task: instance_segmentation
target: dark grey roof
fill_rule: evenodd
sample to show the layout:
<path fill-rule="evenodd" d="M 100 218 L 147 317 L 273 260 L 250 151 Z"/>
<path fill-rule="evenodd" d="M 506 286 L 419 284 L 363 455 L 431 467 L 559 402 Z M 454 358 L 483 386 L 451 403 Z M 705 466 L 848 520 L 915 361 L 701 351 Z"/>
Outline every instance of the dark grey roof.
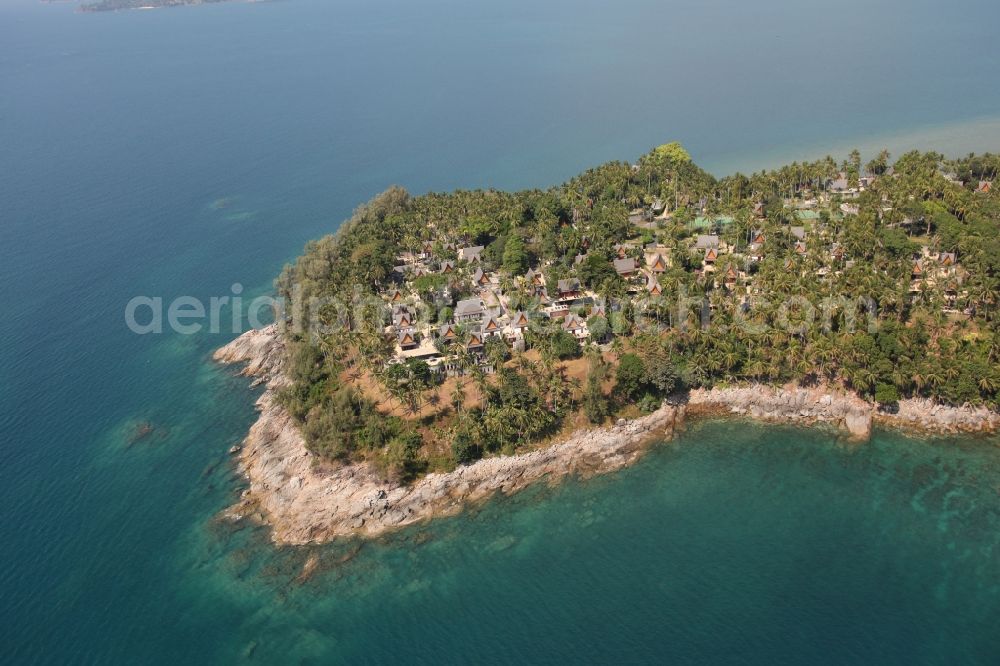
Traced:
<path fill-rule="evenodd" d="M 559 292 L 570 292 L 579 290 L 580 284 L 579 280 L 575 278 L 571 278 L 567 279 L 558 280 L 557 287 Z"/>
<path fill-rule="evenodd" d="M 456 306 L 454 312 L 454 316 L 464 316 L 476 314 L 481 314 L 484 310 L 483 302 L 478 298 L 468 299 L 459 301 Z"/>
<path fill-rule="evenodd" d="M 719 246 L 719 237 L 716 235 L 698 235 L 696 242 L 696 249 L 717 249 Z"/>
<path fill-rule="evenodd" d="M 849 182 L 847 177 L 845 174 L 841 174 L 835 179 L 830 180 L 828 183 L 828 189 L 835 191 L 846 191 L 849 187 Z"/>
<path fill-rule="evenodd" d="M 631 258 L 619 259 L 615 259 L 613 263 L 615 270 L 620 274 L 632 272 L 636 271 L 636 259 L 629 257 Z"/>
<path fill-rule="evenodd" d="M 475 259 L 478 259 L 484 248 L 483 246 L 472 246 L 470 247 L 465 247 L 458 250 L 458 256 L 460 260 L 471 261 Z"/>

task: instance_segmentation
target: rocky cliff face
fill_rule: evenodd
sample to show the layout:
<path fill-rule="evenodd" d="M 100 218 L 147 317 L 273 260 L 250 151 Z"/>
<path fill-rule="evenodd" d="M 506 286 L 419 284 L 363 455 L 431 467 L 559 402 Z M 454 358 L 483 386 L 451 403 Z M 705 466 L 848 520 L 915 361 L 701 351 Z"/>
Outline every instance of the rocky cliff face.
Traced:
<path fill-rule="evenodd" d="M 216 351 L 213 356 L 214 361 L 227 364 L 246 363 L 242 371 L 243 375 L 257 378 L 255 384 L 265 383 L 272 384 L 276 383 L 281 384 L 284 380 L 281 373 L 285 347 L 276 324 L 260 329 L 252 329 Z"/>
<path fill-rule="evenodd" d="M 719 409 L 765 421 L 808 424 L 827 423 L 845 429 L 854 438 L 865 441 L 870 435 L 873 416 L 873 410 L 871 405 L 855 395 L 840 393 L 821 388 L 804 388 L 798 387 L 776 388 L 765 386 L 748 386 L 721 389 L 695 390 L 690 393 L 689 405 L 713 409 Z"/>
<path fill-rule="evenodd" d="M 239 463 L 249 483 L 239 502 L 226 512 L 232 520 L 253 516 L 271 526 L 274 542 L 282 544 L 320 543 L 342 536 L 360 533 L 372 536 L 433 517 L 458 513 L 468 503 L 483 500 L 497 492 L 511 494 L 543 478 L 554 479 L 570 474 L 592 475 L 617 470 L 635 461 L 642 453 L 644 444 L 652 439 L 670 437 L 683 416 L 684 407 L 666 405 L 648 416 L 612 427 L 579 432 L 559 444 L 520 455 L 484 459 L 449 473 L 430 474 L 409 486 L 387 485 L 369 466 L 362 464 L 332 466 L 316 464 L 290 415 L 275 401 L 274 390 L 285 381 L 280 372 L 282 349 L 277 330 L 270 328 L 250 332 L 215 353 L 220 362 L 248 362 L 245 372 L 269 383 L 257 404 L 260 414 L 239 452 Z"/>
<path fill-rule="evenodd" d="M 970 406 L 956 407 L 938 404 L 930 400 L 918 399 L 900 400 L 896 411 L 876 414 L 877 421 L 893 427 L 904 429 L 943 434 L 968 433 L 991 433 L 1000 430 L 1000 415 L 984 407 L 974 407 Z"/>
<path fill-rule="evenodd" d="M 900 401 L 895 411 L 880 411 L 876 405 L 857 396 L 824 387 L 812 388 L 788 387 L 749 386 L 707 390 L 691 391 L 689 405 L 694 408 L 723 410 L 765 421 L 808 424 L 827 423 L 843 428 L 855 439 L 868 440 L 873 423 L 930 434 L 991 433 L 1000 430 L 1000 415 L 983 407 L 955 407 L 937 404 L 930 400 L 910 399 Z"/>

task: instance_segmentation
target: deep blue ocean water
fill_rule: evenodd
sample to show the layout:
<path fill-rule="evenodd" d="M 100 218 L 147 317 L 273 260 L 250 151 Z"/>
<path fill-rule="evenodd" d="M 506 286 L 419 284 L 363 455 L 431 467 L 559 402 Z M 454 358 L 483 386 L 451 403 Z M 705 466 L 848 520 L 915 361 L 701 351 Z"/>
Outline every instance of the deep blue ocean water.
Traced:
<path fill-rule="evenodd" d="M 607 159 L 631 159 L 664 140 L 681 140 L 701 163 L 718 174 L 859 147 L 1000 150 L 998 5 L 984 0 L 809 3 L 793 0 L 503 3 L 298 0 L 96 15 L 75 14 L 70 5 L 0 0 L 0 454 L 0 663 L 216 663 L 622 661 L 774 663 L 999 663 L 1000 650 L 1000 450 L 988 440 L 917 440 L 880 432 L 868 447 L 848 448 L 829 433 L 718 423 L 700 425 L 622 474 L 528 493 L 374 543 L 275 551 L 261 530 L 233 530 L 213 519 L 240 491 L 225 452 L 252 424 L 254 392 L 208 356 L 233 334 L 135 336 L 124 325 L 124 305 L 132 296 L 224 296 L 239 282 L 248 297 L 268 292 L 272 278 L 308 239 L 333 230 L 355 205 L 395 182 L 417 192 L 465 187 L 543 187 Z M 320 572 L 305 582 L 297 578 L 308 555 L 320 557 Z M 154 434 L 130 445 L 129 434 L 142 421 L 154 425 Z"/>

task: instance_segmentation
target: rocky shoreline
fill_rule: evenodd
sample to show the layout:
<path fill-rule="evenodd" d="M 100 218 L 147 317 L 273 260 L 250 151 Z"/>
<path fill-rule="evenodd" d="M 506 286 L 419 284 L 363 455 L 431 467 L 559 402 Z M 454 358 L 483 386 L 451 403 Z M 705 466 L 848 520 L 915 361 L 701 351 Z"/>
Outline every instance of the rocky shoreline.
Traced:
<path fill-rule="evenodd" d="M 216 352 L 214 359 L 224 363 L 247 362 L 243 373 L 268 386 L 256 404 L 261 413 L 237 453 L 239 465 L 249 483 L 238 503 L 225 512 L 230 519 L 254 518 L 272 528 L 272 539 L 279 544 L 298 545 L 327 542 L 338 537 L 360 534 L 374 536 L 433 517 L 457 514 L 468 504 L 483 500 L 498 492 L 510 495 L 543 478 L 554 479 L 571 474 L 587 476 L 620 469 L 634 462 L 650 440 L 671 437 L 675 426 L 683 420 L 684 406 L 666 405 L 650 415 L 611 427 L 578 432 L 566 440 L 546 448 L 515 456 L 487 458 L 447 473 L 429 474 L 410 486 L 389 486 L 366 464 L 331 466 L 316 464 L 290 414 L 275 400 L 275 390 L 286 383 L 280 369 L 283 347 L 276 329 L 272 327 L 249 332 Z"/>
<path fill-rule="evenodd" d="M 928 434 L 984 434 L 1000 430 L 1000 415 L 983 407 L 941 405 L 929 400 L 909 399 L 901 400 L 893 411 L 880 410 L 878 406 L 855 395 L 836 391 L 826 387 L 774 387 L 758 385 L 726 388 L 698 389 L 691 391 L 687 405 L 692 414 L 700 412 L 729 413 L 767 422 L 791 423 L 805 425 L 824 423 L 846 430 L 854 440 L 864 441 L 870 437 L 873 424 Z"/>
<path fill-rule="evenodd" d="M 273 542 L 287 546 L 320 543 L 351 535 L 375 536 L 434 517 L 458 514 L 467 504 L 484 500 L 498 492 L 510 495 L 541 479 L 555 480 L 570 474 L 588 476 L 618 470 L 638 460 L 649 441 L 670 438 L 688 415 L 729 413 L 766 421 L 804 424 L 826 423 L 844 429 L 856 440 L 868 439 L 873 423 L 937 433 L 990 432 L 1000 429 L 1000 415 L 984 409 L 943 407 L 927 401 L 902 401 L 895 414 L 884 414 L 859 397 L 820 388 L 754 386 L 692 391 L 686 405 L 666 404 L 652 414 L 612 426 L 581 431 L 549 447 L 514 456 L 487 458 L 447 473 L 430 474 L 409 486 L 390 486 L 366 463 L 334 466 L 318 463 L 306 448 L 304 440 L 288 412 L 276 400 L 275 391 L 287 383 L 281 369 L 285 349 L 275 325 L 247 332 L 215 353 L 214 359 L 222 363 L 245 363 L 243 374 L 254 378 L 254 385 L 267 384 L 257 403 L 260 414 L 241 447 L 232 449 L 249 484 L 238 502 L 224 513 L 231 520 L 253 519 L 270 526 Z"/>
<path fill-rule="evenodd" d="M 796 423 L 806 425 L 825 423 L 844 429 L 856 440 L 865 440 L 870 436 L 872 423 L 872 408 L 867 402 L 854 395 L 833 392 L 818 388 L 810 389 L 796 387 L 776 388 L 765 386 L 747 386 L 707 390 L 697 389 L 690 392 L 688 403 L 693 411 L 714 412 L 727 412 L 767 422 Z"/>

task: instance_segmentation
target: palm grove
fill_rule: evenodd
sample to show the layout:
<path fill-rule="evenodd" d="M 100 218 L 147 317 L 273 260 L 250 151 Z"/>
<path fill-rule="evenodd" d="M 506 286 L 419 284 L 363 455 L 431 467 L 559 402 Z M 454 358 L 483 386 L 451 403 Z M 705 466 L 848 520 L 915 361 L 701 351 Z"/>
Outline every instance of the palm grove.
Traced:
<path fill-rule="evenodd" d="M 927 397 L 944 403 L 998 405 L 1000 342 L 995 316 L 1000 287 L 1000 205 L 991 185 L 1000 166 L 1000 156 L 983 155 L 948 161 L 938 154 L 910 152 L 892 162 L 885 151 L 864 164 L 856 151 L 840 164 L 831 158 L 718 179 L 696 166 L 679 144 L 667 144 L 631 163 L 612 162 L 590 170 L 555 188 L 512 193 L 478 190 L 414 197 L 393 187 L 358 209 L 336 234 L 311 242 L 275 283 L 283 299 L 290 385 L 280 395 L 320 459 L 369 460 L 400 480 L 490 454 L 513 452 L 585 420 L 596 424 L 622 413 L 653 410 L 669 395 L 725 383 L 826 383 L 856 392 L 888 409 L 902 397 Z M 821 322 L 810 304 L 840 302 Z"/>

